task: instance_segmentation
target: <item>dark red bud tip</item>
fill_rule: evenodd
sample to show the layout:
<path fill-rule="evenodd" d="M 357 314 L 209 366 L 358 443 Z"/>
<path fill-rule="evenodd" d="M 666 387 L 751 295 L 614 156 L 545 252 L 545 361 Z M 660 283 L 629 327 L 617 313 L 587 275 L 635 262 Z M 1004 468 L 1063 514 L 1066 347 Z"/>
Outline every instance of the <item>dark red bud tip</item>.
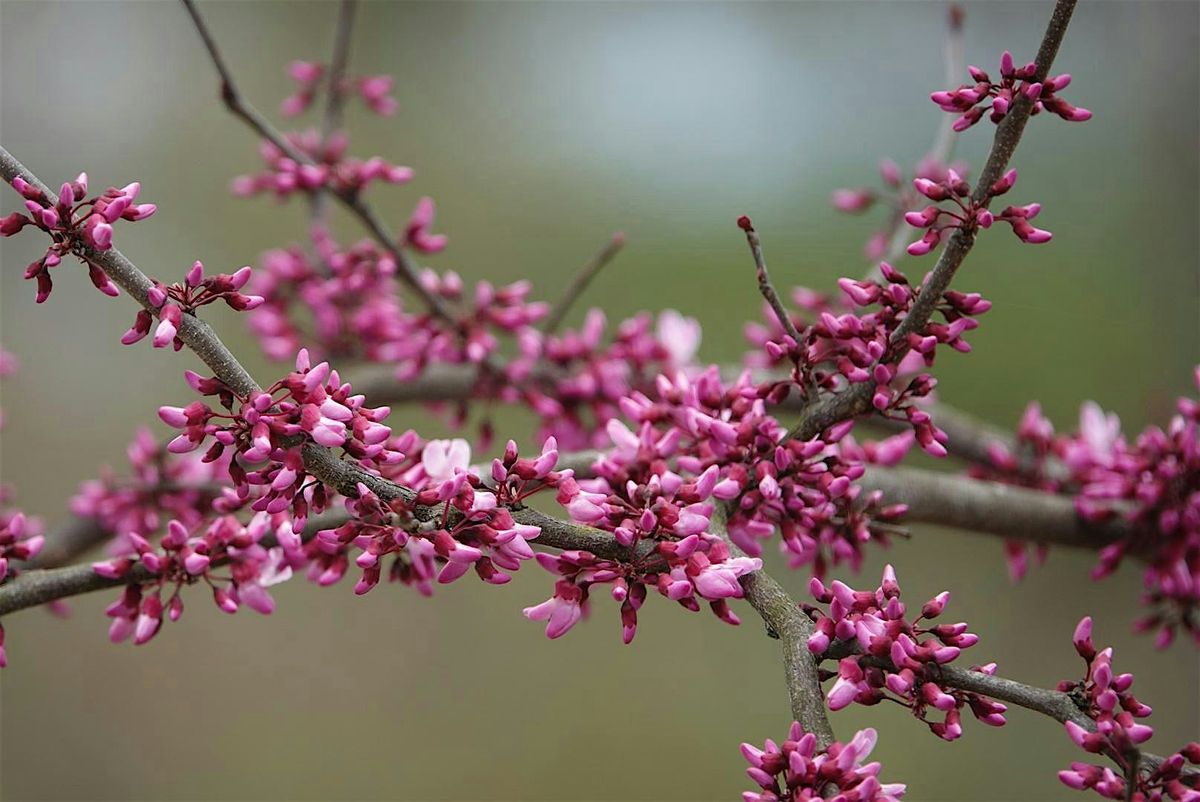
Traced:
<path fill-rule="evenodd" d="M 743 230 L 749 232 L 754 230 L 751 220 L 748 216 L 742 215 L 737 220 L 737 225 Z"/>
<path fill-rule="evenodd" d="M 949 25 L 952 31 L 961 31 L 963 26 L 965 15 L 965 11 L 962 5 L 958 3 L 954 3 L 949 7 L 948 18 Z"/>

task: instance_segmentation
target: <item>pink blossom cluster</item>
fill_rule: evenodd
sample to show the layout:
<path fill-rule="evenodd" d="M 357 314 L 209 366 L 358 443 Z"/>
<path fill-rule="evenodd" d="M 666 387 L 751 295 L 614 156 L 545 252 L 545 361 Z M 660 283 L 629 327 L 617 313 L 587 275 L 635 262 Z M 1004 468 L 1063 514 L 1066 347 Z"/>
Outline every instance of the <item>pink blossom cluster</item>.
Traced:
<path fill-rule="evenodd" d="M 529 327 L 515 334 L 521 354 L 506 366 L 503 385 L 492 391 L 504 400 L 524 404 L 540 417 L 540 437 L 554 436 L 564 448 L 575 450 L 609 445 L 606 423 L 620 416 L 620 401 L 635 391 L 652 389 L 655 376 L 693 367 L 701 336 L 699 322 L 670 309 L 662 311 L 656 320 L 645 313 L 621 321 L 610 334 L 604 312 L 594 308 L 587 312 L 581 327 L 548 336 Z"/>
<path fill-rule="evenodd" d="M 323 83 L 328 83 L 329 65 L 296 59 L 287 66 L 287 73 L 298 85 L 296 91 L 282 102 L 281 111 L 285 117 L 298 116 L 312 105 Z M 392 116 L 399 106 L 391 94 L 394 78 L 386 75 L 344 77 L 337 91 L 343 93 L 352 91 L 360 97 L 369 109 L 382 116 Z"/>
<path fill-rule="evenodd" d="M 11 184 L 25 199 L 26 214 L 15 212 L 0 220 L 0 237 L 13 236 L 29 225 L 35 226 L 50 236 L 52 243 L 43 256 L 29 265 L 25 272 L 25 279 L 37 279 L 36 301 L 40 303 L 48 299 L 53 287 L 50 269 L 56 267 L 65 256 L 82 247 L 104 252 L 112 247 L 113 224 L 122 219 L 133 222 L 146 219 L 156 211 L 156 205 L 135 203 L 141 184 L 134 182 L 122 188 L 109 187 L 99 196 L 87 198 L 88 180 L 86 173 L 81 173 L 75 180 L 62 185 L 57 201 L 52 201 L 45 192 L 16 176 Z M 94 286 L 106 295 L 116 296 L 118 291 L 103 269 L 81 253 L 78 257 L 88 266 L 89 276 Z"/>
<path fill-rule="evenodd" d="M 874 540 L 887 544 L 887 525 L 898 520 L 905 511 L 904 505 L 883 505 L 881 493 L 863 493 L 857 482 L 864 473 L 863 463 L 845 455 L 837 446 L 850 428 L 849 423 L 810 441 L 787 438 L 785 428 L 765 411 L 764 385 L 754 385 L 746 372 L 727 387 L 714 366 L 690 379 L 678 373 L 674 382 L 659 377 L 656 400 L 637 392 L 621 405 L 627 416 L 640 425 L 640 442 L 663 442 L 671 447 L 680 468 L 696 473 L 718 468 L 718 481 L 712 494 L 730 507 L 728 530 L 733 541 L 753 556 L 761 553 L 762 542 L 778 531 L 782 537 L 781 547 L 793 568 L 809 565 L 820 575 L 831 565 L 847 563 L 856 569 L 861 563 L 865 544 Z M 898 457 L 906 450 L 905 437 L 884 447 Z M 627 460 L 635 457 L 630 446 L 626 446 Z"/>
<path fill-rule="evenodd" d="M 853 648 L 852 652 L 839 660 L 837 679 L 826 696 L 831 710 L 839 710 L 853 703 L 872 705 L 886 699 L 905 705 L 939 737 L 950 742 L 962 736 L 961 709 L 968 705 L 976 719 L 990 726 L 1004 726 L 1006 706 L 975 693 L 947 687 L 939 683 L 939 668 L 957 659 L 962 650 L 977 644 L 978 636 L 968 632 L 966 623 L 930 625 L 943 612 L 950 595 L 945 590 L 922 605 L 920 614 L 909 621 L 894 571 L 890 565 L 884 568 L 881 584 L 875 591 L 857 591 L 836 580 L 828 588 L 815 576 L 810 582 L 810 591 L 817 602 L 829 605 L 828 613 L 809 605 L 802 605 L 817 627 L 807 646 L 818 656 L 834 647 Z M 991 675 L 997 667 L 992 663 L 971 669 Z M 942 721 L 928 721 L 930 709 L 945 714 Z"/>
<path fill-rule="evenodd" d="M 395 287 L 396 260 L 366 239 L 344 249 L 321 228 L 314 228 L 312 239 L 316 259 L 298 246 L 266 252 L 248 287 L 265 300 L 247 320 L 269 358 L 289 361 L 302 346 L 321 357 L 346 357 L 381 363 L 394 361 L 402 344 L 413 337 L 414 317 L 404 312 Z"/>
<path fill-rule="evenodd" d="M 680 457 L 680 429 L 659 433 L 646 421 L 636 435 L 616 418 L 606 425 L 615 448 L 595 465 L 596 478 L 579 481 L 567 476 L 559 482 L 557 498 L 574 520 L 613 534 L 619 543 L 629 549 L 629 559 L 600 559 L 585 551 L 568 551 L 556 556 L 537 555 L 541 566 L 559 576 L 552 599 L 524 611 L 531 620 L 547 620 L 546 635 L 558 638 L 582 617 L 592 585 L 610 585 L 612 598 L 621 604 L 624 643 L 629 643 L 636 634 L 637 613 L 652 585 L 663 596 L 694 612 L 700 610 L 700 600 L 706 601 L 715 615 L 730 624 L 739 623 L 727 600 L 744 596 L 739 578 L 762 567 L 761 559 L 736 554 L 720 536 L 710 531 L 721 470 L 715 464 L 690 476 L 669 467 L 673 458 Z"/>
<path fill-rule="evenodd" d="M 158 323 L 153 339 L 154 348 L 162 348 L 172 344 L 176 352 L 185 345 L 177 336 L 184 314 L 193 314 L 197 308 L 221 300 L 236 311 L 253 310 L 265 301 L 261 296 L 243 294 L 239 291 L 251 279 L 252 269 L 247 265 L 231 275 L 223 274 L 205 278 L 203 265 L 198 259 L 187 273 L 183 284 L 176 283 L 168 286 L 156 281 L 148 291 L 148 302 L 157 309 Z M 149 334 L 154 318 L 150 311 L 143 309 L 137 313 L 134 325 L 122 336 L 121 343 L 128 345 L 138 342 Z"/>
<path fill-rule="evenodd" d="M 282 200 L 296 194 L 327 190 L 346 197 L 356 197 L 369 184 L 376 181 L 392 184 L 406 184 L 414 176 L 411 168 L 393 164 L 378 156 L 363 160 L 346 156 L 349 139 L 341 134 L 334 134 L 324 141 L 316 130 L 308 130 L 301 132 L 290 132 L 285 135 L 287 142 L 311 161 L 301 162 L 291 158 L 273 143 L 265 140 L 260 144 L 259 153 L 265 165 L 261 172 L 236 177 L 231 186 L 233 194 L 240 197 L 248 197 L 266 192 L 272 193 Z"/>
<path fill-rule="evenodd" d="M 1030 114 L 1035 115 L 1044 110 L 1056 114 L 1065 120 L 1079 122 L 1091 119 L 1092 111 L 1076 107 L 1056 94 L 1071 83 L 1071 75 L 1066 73 L 1049 77 L 1041 82 L 1034 80 L 1038 68 L 1033 61 L 1017 68 L 1011 52 L 1005 51 L 1000 60 L 1000 83 L 993 82 L 988 73 L 974 66 L 968 68 L 974 84 L 964 84 L 954 90 L 933 92 L 930 97 L 943 111 L 961 115 L 954 123 L 954 130 L 960 132 L 974 126 L 987 112 L 992 123 L 998 123 L 1005 118 L 1016 99 L 1023 95 L 1033 102 Z"/>
<path fill-rule="evenodd" d="M 166 520 L 174 518 L 190 530 L 197 528 L 213 514 L 214 504 L 220 499 L 236 501 L 236 493 L 221 484 L 228 471 L 228 454 L 207 463 L 200 452 L 181 454 L 172 453 L 145 428 L 140 428 L 126 451 L 129 462 L 128 475 L 119 475 L 107 467 L 97 479 L 85 481 L 71 501 L 71 511 L 80 517 L 92 519 L 105 531 L 114 533 L 113 548 L 124 551 L 130 547 L 125 537 L 130 532 L 149 539 L 161 530 Z"/>
<path fill-rule="evenodd" d="M 876 730 L 869 728 L 860 731 L 847 743 L 835 742 L 825 749 L 818 749 L 814 735 L 805 733 L 798 722 L 792 723 L 786 740 L 781 745 L 768 738 L 761 749 L 745 742 L 741 747 L 742 754 L 750 765 L 746 773 L 762 790 L 743 792 L 743 802 L 807 802 L 811 800 L 836 800 L 840 802 L 896 802 L 906 793 L 905 784 L 884 784 L 877 779 L 882 767 L 878 762 L 864 763 L 874 749 L 877 739 Z"/>
<path fill-rule="evenodd" d="M 948 170 L 945 180 L 915 179 L 914 186 L 920 194 L 935 202 L 921 210 L 907 212 L 903 217 L 909 225 L 926 231 L 922 238 L 910 244 L 906 251 L 911 255 L 918 256 L 927 254 L 937 246 L 948 231 L 956 229 L 973 230 L 990 228 L 996 220 L 1009 224 L 1016 236 L 1025 243 L 1038 244 L 1048 242 L 1052 237 L 1051 232 L 1036 228 L 1029 222 L 1040 214 L 1041 204 L 1033 203 L 1022 206 L 1008 206 L 996 215 L 987 208 L 993 199 L 1006 193 L 1015 185 L 1017 174 L 1016 169 L 1010 169 L 990 187 L 987 197 L 979 203 L 972 198 L 970 185 L 953 170 Z M 935 205 L 948 200 L 953 203 L 957 211 Z"/>
<path fill-rule="evenodd" d="M 1077 790 L 1093 789 L 1103 797 L 1114 800 L 1200 802 L 1200 772 L 1183 773 L 1186 762 L 1200 766 L 1200 743 L 1190 743 L 1155 767 L 1145 770 L 1131 764 L 1141 746 L 1153 736 L 1153 728 L 1138 721 L 1151 715 L 1151 708 L 1137 700 L 1130 690 L 1134 679 L 1132 673 L 1115 674 L 1112 665 L 1113 648 L 1097 650 L 1092 640 L 1092 619 L 1086 616 L 1078 624 L 1073 635 L 1074 648 L 1087 664 L 1085 678 L 1078 682 L 1063 681 L 1057 689 L 1068 694 L 1079 709 L 1095 723 L 1091 729 L 1069 719 L 1065 724 L 1067 734 L 1077 746 L 1089 753 L 1104 755 L 1115 761 L 1124 771 L 1117 773 L 1108 767 L 1073 761 L 1071 769 L 1059 772 L 1059 779 L 1066 785 Z M 1134 779 L 1134 788 L 1127 787 L 1131 774 Z"/>
<path fill-rule="evenodd" d="M 268 515 L 258 515 L 248 524 L 242 524 L 234 516 L 220 516 L 199 530 L 192 530 L 175 520 L 168 521 L 165 534 L 156 547 L 140 535 L 128 533 L 130 552 L 92 565 L 97 575 L 116 580 L 124 579 L 135 569 L 142 573 L 138 582 L 127 585 L 118 600 L 107 608 L 107 614 L 112 620 L 108 636 L 115 644 L 131 637 L 136 645 L 146 643 L 158 633 L 165 613 L 171 621 L 177 621 L 183 612 L 182 588 L 202 581 L 212 589 L 214 602 L 223 612 L 234 613 L 243 604 L 263 614 L 272 613 L 275 603 L 266 588 L 290 578 L 291 572 L 280 546 L 269 548 L 262 542 L 269 531 Z"/>
<path fill-rule="evenodd" d="M 10 561 L 24 562 L 33 558 L 43 549 L 45 543 L 41 521 L 34 517 L 27 516 L 21 511 L 9 508 L 0 510 L 0 584 L 16 576 L 19 570 Z M 3 624 L 0 622 L 0 668 L 7 667 L 7 658 L 4 644 L 5 636 Z M 0 504 L 6 504 L 10 499 L 10 490 L 5 487 L 0 487 Z"/>
<path fill-rule="evenodd" d="M 1122 435 L 1119 419 L 1090 401 L 1082 407 L 1078 432 L 1059 436 L 1035 402 L 1029 406 L 1017 430 L 1017 453 L 995 443 L 990 450 L 991 466 L 976 466 L 972 472 L 978 477 L 1035 487 L 1046 491 L 1075 494 L 1076 510 L 1087 520 L 1100 521 L 1121 517 L 1133 523 L 1133 536 L 1102 547 L 1092 578 L 1108 577 L 1130 554 L 1146 559 L 1144 603 L 1153 611 L 1137 623 L 1138 630 L 1158 630 L 1156 645 L 1166 647 L 1181 628 L 1200 643 L 1200 401 L 1184 397 L 1177 401 L 1177 414 L 1166 427 L 1148 426 L 1132 443 Z M 1024 553 L 1015 546 L 1009 551 L 1023 568 Z M 1200 388 L 1200 368 L 1195 377 Z"/>
<path fill-rule="evenodd" d="M 227 470 L 240 499 L 249 499 L 253 487 L 261 492 L 251 505 L 252 509 L 274 514 L 292 510 L 294 532 L 303 531 L 309 512 L 321 512 L 329 502 L 325 485 L 311 479 L 304 466 L 301 446 L 310 441 L 329 448 L 340 447 L 349 457 L 375 470 L 404 458 L 390 447 L 391 430 L 380 422 L 391 412 L 387 407 L 369 408 L 325 361 L 313 366 L 305 349 L 297 355 L 296 370 L 264 390 L 243 398 L 215 377 L 205 379 L 189 371 L 185 374 L 190 386 L 203 396 L 217 396 L 225 412 L 218 412 L 199 400 L 185 407 L 161 406 L 158 416 L 170 426 L 184 431 L 167 445 L 172 453 L 187 453 L 212 440 L 203 460 L 218 460 L 228 448 L 235 452 Z"/>
<path fill-rule="evenodd" d="M 838 392 L 853 384 L 873 383 L 872 405 L 879 413 L 911 424 L 920 448 L 934 456 L 945 456 L 946 436 L 918 404 L 936 387 L 936 380 L 920 370 L 932 366 L 939 345 L 961 352 L 971 351 L 963 335 L 979 326 L 976 317 L 988 311 L 992 304 L 976 293 L 946 291 L 934 311 L 942 320 L 932 320 L 919 332 L 911 332 L 898 340 L 896 333 L 922 291 L 886 262 L 880 264 L 881 280 L 843 278 L 838 281 L 846 302 L 838 307 L 828 299 L 805 290 L 794 295 L 811 318 L 811 322 L 796 321 L 802 339 L 799 343 L 779 325 L 747 327 L 747 337 L 765 353 L 765 358 L 752 359 L 750 364 L 758 366 L 792 365 L 791 382 L 806 392 L 812 387 Z M 790 383 L 779 383 L 771 388 L 771 400 L 780 401 Z"/>
<path fill-rule="evenodd" d="M 880 190 L 864 187 L 836 189 L 830 199 L 834 208 L 846 213 L 855 214 L 863 213 L 877 204 L 886 206 L 891 212 L 887 227 L 874 231 L 868 239 L 864 250 L 866 258 L 873 262 L 887 258 L 893 231 L 903 219 L 904 214 L 917 208 L 923 203 L 923 196 L 916 192 L 911 181 L 906 181 L 900 166 L 890 159 L 881 159 L 879 169 L 884 187 Z M 918 162 L 913 171 L 913 179 L 924 179 L 938 183 L 945 182 L 949 169 L 964 177 L 968 169 L 965 162 L 958 161 L 948 165 L 930 154 Z"/>
<path fill-rule="evenodd" d="M 485 582 L 500 585 L 512 579 L 506 571 L 518 571 L 521 562 L 535 556 L 528 543 L 540 534 L 538 527 L 518 524 L 510 511 L 541 490 L 554 487 L 566 474 L 553 470 L 558 458 L 556 442 L 548 440 L 537 458 L 520 458 L 515 443 L 509 442 L 503 458 L 492 461 L 489 484 L 469 468 L 470 446 L 462 439 L 430 441 L 420 448 L 408 447 L 407 453 L 420 456 L 396 478 L 416 491 L 413 496 L 384 501 L 360 484 L 357 497 L 345 501 L 352 520 L 335 529 L 322 530 L 306 550 L 314 558 L 309 569 L 309 577 L 321 584 L 335 583 L 348 566 L 347 552 L 352 546 L 360 551 L 354 562 L 363 571 L 354 592 L 366 594 L 379 582 L 385 567 L 384 560 L 394 554 L 387 572 L 390 579 L 415 586 L 423 595 L 430 595 L 434 582 L 447 585 L 472 569 Z"/>

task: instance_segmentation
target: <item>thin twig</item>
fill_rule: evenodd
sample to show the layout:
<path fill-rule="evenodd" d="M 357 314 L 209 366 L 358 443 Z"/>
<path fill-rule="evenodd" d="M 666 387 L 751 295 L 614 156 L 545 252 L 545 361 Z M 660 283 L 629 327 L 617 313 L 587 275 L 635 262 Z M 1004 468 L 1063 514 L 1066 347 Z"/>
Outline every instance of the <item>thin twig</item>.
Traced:
<path fill-rule="evenodd" d="M 547 317 L 543 329 L 545 335 L 552 335 L 556 333 L 571 308 L 594 278 L 616 255 L 626 243 L 626 236 L 621 232 L 615 232 L 606 244 L 576 275 L 558 302 Z"/>
<path fill-rule="evenodd" d="M 760 239 L 749 217 L 743 216 L 737 220 L 739 226 L 744 232 L 754 260 L 759 291 L 767 301 L 785 332 L 795 343 L 800 343 L 802 338 L 778 295 L 768 273 Z"/>
<path fill-rule="evenodd" d="M 330 138 L 341 126 L 347 93 L 345 83 L 350 51 L 351 36 L 358 0 L 340 0 L 332 54 L 327 73 L 326 100 L 320 131 L 321 151 L 328 145 Z M 319 224 L 324 219 L 327 206 L 327 193 L 322 186 L 310 195 L 312 211 L 312 223 Z"/>

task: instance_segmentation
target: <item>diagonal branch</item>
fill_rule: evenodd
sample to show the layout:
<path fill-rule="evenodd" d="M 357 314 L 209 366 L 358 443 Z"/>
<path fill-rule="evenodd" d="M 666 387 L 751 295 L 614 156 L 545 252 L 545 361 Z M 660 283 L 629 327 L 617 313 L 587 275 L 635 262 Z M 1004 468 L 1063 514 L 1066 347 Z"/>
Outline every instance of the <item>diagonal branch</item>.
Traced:
<path fill-rule="evenodd" d="M 743 215 L 737 221 L 739 226 L 744 231 L 755 265 L 759 291 L 770 306 L 784 331 L 796 343 L 801 343 L 802 338 L 782 302 L 768 273 L 760 238 L 749 217 Z"/>
<path fill-rule="evenodd" d="M 341 127 L 347 92 L 344 84 L 349 60 L 351 36 L 358 0 L 340 0 L 332 55 L 327 74 L 326 100 L 320 128 L 320 141 L 322 152 L 333 134 Z M 327 192 L 320 187 L 311 195 L 312 221 L 318 223 L 324 219 L 327 205 Z"/>
<path fill-rule="evenodd" d="M 958 228 L 950 238 L 907 315 L 892 335 L 889 358 L 898 359 L 908 351 L 907 337 L 924 329 L 942 296 L 975 243 L 976 232 L 969 228 Z M 1022 93 L 998 126 L 990 153 L 971 197 L 974 203 L 986 203 L 990 188 L 1002 175 L 1019 143 L 1032 109 L 1032 101 Z M 789 435 L 802 440 L 811 439 L 837 423 L 870 411 L 874 385 L 865 381 L 815 403 L 805 414 Z M 1033 81 L 1044 81 L 1058 51 L 1077 0 L 1058 0 L 1035 60 L 1036 72 Z"/>
<path fill-rule="evenodd" d="M 609 241 L 577 274 L 547 318 L 542 331 L 548 336 L 556 333 L 570 309 L 595 277 L 616 255 L 626 243 L 625 235 L 621 232 L 615 232 Z"/>
<path fill-rule="evenodd" d="M 227 64 L 211 33 L 192 0 L 181 0 L 192 20 L 219 75 L 221 99 L 231 112 L 295 162 L 312 165 L 314 161 L 293 145 L 262 116 L 241 94 L 237 88 Z M 454 313 L 444 299 L 425 288 L 419 277 L 419 267 L 393 234 L 386 228 L 371 207 L 354 192 L 330 192 L 333 196 L 361 221 L 373 237 L 395 260 L 403 280 L 422 300 L 434 314 L 455 329 L 459 326 Z"/>

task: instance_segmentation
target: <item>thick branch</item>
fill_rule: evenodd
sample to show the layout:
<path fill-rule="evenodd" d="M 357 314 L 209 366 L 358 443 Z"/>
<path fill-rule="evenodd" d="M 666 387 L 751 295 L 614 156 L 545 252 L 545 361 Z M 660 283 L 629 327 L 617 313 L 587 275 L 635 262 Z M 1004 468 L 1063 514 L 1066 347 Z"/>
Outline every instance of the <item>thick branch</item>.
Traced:
<path fill-rule="evenodd" d="M 778 582 L 765 571 L 761 570 L 740 578 L 746 599 L 762 618 L 770 635 L 780 641 L 787 685 L 793 718 L 817 738 L 819 747 L 826 747 L 834 741 L 834 734 L 827 715 L 818 670 L 818 662 L 807 646 L 808 639 L 814 632 L 812 621 L 802 613 L 798 605 Z M 711 531 L 722 536 L 735 556 L 744 556 L 741 550 L 729 539 L 725 529 L 725 508 L 717 504 L 711 524 Z"/>
<path fill-rule="evenodd" d="M 889 357 L 897 360 L 908 351 L 907 336 L 924 330 L 937 304 L 975 242 L 976 232 L 971 228 L 958 228 L 952 235 L 907 315 L 892 335 Z M 1018 144 L 1032 109 L 1032 101 L 1022 93 L 997 128 L 991 151 L 971 197 L 974 203 L 983 204 L 988 201 L 990 188 L 1003 174 Z M 870 382 L 856 384 L 813 405 L 804 415 L 790 435 L 803 440 L 811 439 L 841 421 L 869 412 L 874 388 Z M 1077 0 L 1058 0 L 1035 61 L 1037 68 L 1033 81 L 1042 81 L 1046 76 L 1058 51 Z"/>

